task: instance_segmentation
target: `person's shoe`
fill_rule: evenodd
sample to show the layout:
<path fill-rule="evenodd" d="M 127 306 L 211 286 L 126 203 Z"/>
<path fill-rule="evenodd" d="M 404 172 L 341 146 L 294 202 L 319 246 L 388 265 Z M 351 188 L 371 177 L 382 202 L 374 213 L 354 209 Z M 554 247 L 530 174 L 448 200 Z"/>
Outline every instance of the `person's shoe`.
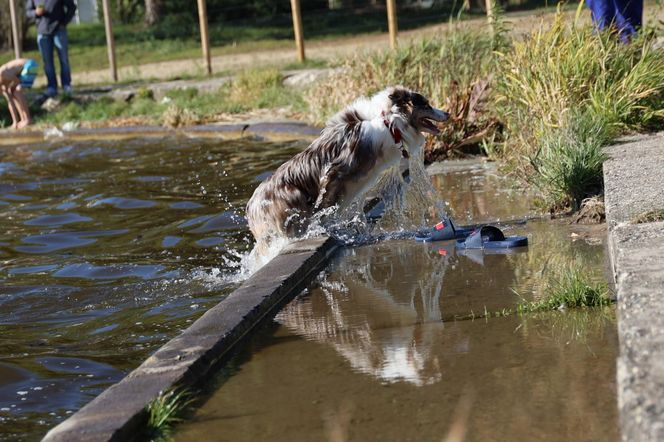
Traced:
<path fill-rule="evenodd" d="M 63 93 L 66 94 L 70 95 L 73 94 L 73 89 L 71 85 L 66 85 L 68 86 L 63 86 Z"/>
<path fill-rule="evenodd" d="M 48 88 L 44 94 L 47 98 L 51 98 L 57 96 L 57 89 Z"/>

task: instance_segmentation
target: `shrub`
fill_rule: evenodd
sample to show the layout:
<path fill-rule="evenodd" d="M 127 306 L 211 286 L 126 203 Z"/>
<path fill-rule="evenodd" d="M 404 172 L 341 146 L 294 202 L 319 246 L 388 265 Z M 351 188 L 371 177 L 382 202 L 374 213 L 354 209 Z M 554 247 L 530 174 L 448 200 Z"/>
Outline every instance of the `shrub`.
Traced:
<path fill-rule="evenodd" d="M 567 208 L 578 209 L 581 201 L 590 196 L 600 194 L 603 182 L 602 166 L 606 156 L 603 151 L 603 147 L 610 138 L 606 123 L 589 113 L 578 115 L 573 111 L 561 126 L 544 131 L 539 141 L 539 150 L 529 159 L 534 171 L 529 180 L 540 190 L 548 207 L 558 212 Z"/>

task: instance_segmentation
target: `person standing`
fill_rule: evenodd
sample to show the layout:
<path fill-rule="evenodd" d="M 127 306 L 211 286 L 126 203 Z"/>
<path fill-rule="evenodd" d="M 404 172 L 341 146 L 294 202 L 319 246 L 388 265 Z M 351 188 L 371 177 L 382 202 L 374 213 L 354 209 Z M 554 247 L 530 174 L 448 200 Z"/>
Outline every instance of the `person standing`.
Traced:
<path fill-rule="evenodd" d="M 26 13 L 28 17 L 36 21 L 38 37 L 37 41 L 44 65 L 44 71 L 47 78 L 47 89 L 46 96 L 51 97 L 57 95 L 58 89 L 54 59 L 54 49 L 57 50 L 60 66 L 61 84 L 65 93 L 71 93 L 71 72 L 68 54 L 68 37 L 66 28 L 75 15 L 76 6 L 73 0 L 26 0 Z"/>

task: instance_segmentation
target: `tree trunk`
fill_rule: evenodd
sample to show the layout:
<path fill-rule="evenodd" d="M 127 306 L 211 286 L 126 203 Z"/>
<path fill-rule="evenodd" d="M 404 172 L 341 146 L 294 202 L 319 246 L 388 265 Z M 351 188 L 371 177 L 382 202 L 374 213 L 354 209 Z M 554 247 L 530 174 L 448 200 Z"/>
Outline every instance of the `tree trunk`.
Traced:
<path fill-rule="evenodd" d="M 145 0 L 145 24 L 149 26 L 155 25 L 159 22 L 161 18 L 162 8 L 162 0 Z"/>

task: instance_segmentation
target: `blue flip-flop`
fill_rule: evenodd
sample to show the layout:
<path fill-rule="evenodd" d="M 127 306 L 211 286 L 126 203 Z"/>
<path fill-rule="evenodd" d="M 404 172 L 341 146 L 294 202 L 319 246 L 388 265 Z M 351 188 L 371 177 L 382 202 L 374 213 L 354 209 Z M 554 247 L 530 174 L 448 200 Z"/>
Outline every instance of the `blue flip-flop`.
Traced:
<path fill-rule="evenodd" d="M 510 248 L 527 246 L 529 240 L 524 236 L 517 236 L 505 237 L 502 231 L 496 227 L 487 225 L 477 229 L 471 233 L 466 239 L 457 240 L 456 244 L 457 248 L 464 249 L 491 249 Z"/>
<path fill-rule="evenodd" d="M 453 239 L 461 239 L 465 238 L 473 232 L 473 228 L 463 228 L 456 227 L 450 218 L 445 218 L 431 228 L 419 231 L 414 236 L 415 240 L 424 242 L 448 240 Z"/>
<path fill-rule="evenodd" d="M 370 209 L 365 212 L 366 219 L 370 222 L 374 222 L 380 219 L 384 214 L 386 209 L 385 204 L 383 200 L 379 200 L 373 204 Z"/>

